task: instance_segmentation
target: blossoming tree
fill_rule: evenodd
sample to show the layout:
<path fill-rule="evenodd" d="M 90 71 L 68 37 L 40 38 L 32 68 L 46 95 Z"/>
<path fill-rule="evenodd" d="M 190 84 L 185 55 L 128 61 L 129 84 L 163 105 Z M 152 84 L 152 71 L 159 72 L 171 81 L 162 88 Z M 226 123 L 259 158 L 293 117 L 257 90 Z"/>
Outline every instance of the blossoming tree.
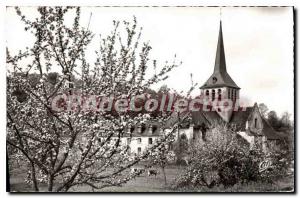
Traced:
<path fill-rule="evenodd" d="M 140 114 L 128 110 L 120 111 L 83 111 L 79 100 L 69 101 L 78 104 L 65 112 L 66 101 L 59 101 L 53 102 L 58 95 L 79 95 L 83 96 L 94 95 L 112 97 L 116 100 L 124 98 L 130 98 L 142 94 L 144 89 L 167 78 L 167 73 L 179 64 L 175 61 L 171 63 L 166 62 L 160 71 L 156 72 L 156 61 L 150 61 L 149 54 L 151 50 L 149 43 L 141 43 L 141 31 L 138 27 L 135 18 L 132 23 L 113 21 L 114 28 L 111 33 L 100 41 L 99 47 L 96 51 L 94 62 L 87 60 L 87 49 L 94 36 L 88 27 L 81 27 L 80 22 L 81 9 L 77 7 L 38 7 L 39 17 L 34 20 L 29 19 L 16 7 L 16 12 L 20 17 L 25 26 L 25 31 L 32 34 L 36 40 L 33 44 L 17 54 L 12 54 L 7 48 L 7 143 L 10 161 L 22 161 L 22 168 L 25 167 L 28 174 L 27 182 L 31 183 L 34 191 L 44 190 L 51 191 L 67 191 L 75 185 L 88 185 L 94 189 L 98 189 L 109 186 L 119 186 L 137 176 L 129 173 L 128 169 L 147 157 L 155 147 L 166 141 L 173 130 L 162 135 L 155 146 L 139 156 L 133 157 L 128 154 L 128 146 L 122 144 L 122 137 L 132 137 L 126 128 L 153 119 L 147 112 Z M 162 124 L 170 118 L 170 113 L 164 113 L 155 118 Z M 73 23 L 65 20 L 66 14 L 73 14 Z M 37 81 L 33 84 L 30 78 L 31 74 L 37 74 Z M 61 112 L 53 108 L 53 104 L 60 106 Z M 155 71 L 151 77 L 149 67 L 153 67 Z M 52 75 L 55 71 L 59 75 Z M 40 187 L 47 185 L 46 189 Z M 20 92 L 23 98 L 19 98 Z"/>

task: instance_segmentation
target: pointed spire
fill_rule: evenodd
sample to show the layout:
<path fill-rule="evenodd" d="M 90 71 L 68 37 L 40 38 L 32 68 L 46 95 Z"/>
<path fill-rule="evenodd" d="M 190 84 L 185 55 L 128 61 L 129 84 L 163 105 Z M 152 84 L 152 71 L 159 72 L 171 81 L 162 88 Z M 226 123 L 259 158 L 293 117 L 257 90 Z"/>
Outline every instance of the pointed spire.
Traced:
<path fill-rule="evenodd" d="M 201 89 L 213 88 L 220 87 L 229 87 L 233 88 L 240 89 L 232 79 L 228 73 L 227 74 L 225 55 L 224 45 L 223 41 L 222 24 L 221 19 L 220 21 L 219 34 L 217 48 L 215 60 L 214 72 L 213 73 L 206 82 L 202 87 L 201 85 Z"/>
<path fill-rule="evenodd" d="M 226 64 L 225 57 L 224 46 L 223 39 L 222 26 L 222 22 L 220 19 L 220 24 L 219 33 L 217 49 L 215 63 L 214 72 L 219 72 L 221 73 L 226 72 Z"/>

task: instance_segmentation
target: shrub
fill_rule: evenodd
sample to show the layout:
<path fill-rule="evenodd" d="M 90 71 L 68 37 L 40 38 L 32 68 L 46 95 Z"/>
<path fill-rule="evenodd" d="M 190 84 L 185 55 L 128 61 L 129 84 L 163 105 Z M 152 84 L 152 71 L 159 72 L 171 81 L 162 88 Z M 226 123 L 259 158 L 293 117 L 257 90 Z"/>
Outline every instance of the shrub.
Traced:
<path fill-rule="evenodd" d="M 248 147 L 244 147 L 240 145 L 235 133 L 226 126 L 219 126 L 217 135 L 215 133 L 211 139 L 204 144 L 193 147 L 190 151 L 190 163 L 187 167 L 185 173 L 174 180 L 173 188 L 185 188 L 190 187 L 195 188 L 200 188 L 204 187 L 209 189 L 221 185 L 225 188 L 231 187 L 239 183 L 243 184 L 251 182 L 260 182 L 271 183 L 277 179 L 286 175 L 287 166 L 288 164 L 282 154 L 278 153 L 270 153 L 267 155 L 258 150 L 248 150 Z M 270 160 L 273 164 L 264 170 L 260 170 L 260 163 L 266 160 Z"/>

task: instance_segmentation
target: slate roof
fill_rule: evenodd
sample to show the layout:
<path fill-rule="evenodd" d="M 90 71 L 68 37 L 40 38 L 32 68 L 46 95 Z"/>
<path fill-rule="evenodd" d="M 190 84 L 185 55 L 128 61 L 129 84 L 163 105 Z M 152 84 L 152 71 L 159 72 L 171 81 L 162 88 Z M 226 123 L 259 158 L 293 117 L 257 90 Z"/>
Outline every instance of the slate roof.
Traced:
<path fill-rule="evenodd" d="M 227 72 L 226 66 L 226 62 L 224 46 L 222 28 L 222 24 L 220 20 L 220 25 L 218 41 L 216 54 L 214 70 L 213 74 L 210 77 L 206 82 L 201 88 L 203 89 L 208 88 L 227 87 L 231 87 L 235 88 L 240 89 L 232 79 L 228 73 Z"/>
<path fill-rule="evenodd" d="M 161 128 L 169 128 L 173 126 L 178 120 L 178 119 L 182 120 L 184 124 L 180 127 L 185 128 L 187 127 L 186 123 L 192 123 L 195 127 L 200 126 L 204 123 L 204 124 L 208 126 L 212 124 L 217 121 L 222 121 L 222 119 L 216 111 L 206 111 L 202 110 L 189 112 L 183 112 L 179 114 L 175 112 L 173 112 L 170 118 L 163 127 L 158 121 L 154 121 L 143 124 L 133 126 L 133 130 L 129 132 L 124 136 L 143 137 L 150 137 L 157 136 L 161 135 Z M 254 109 L 254 105 L 253 107 L 247 107 L 244 111 L 240 109 L 233 112 L 231 117 L 230 124 L 235 124 L 236 130 L 241 131 L 246 131 L 246 123 Z M 263 128 L 262 133 L 270 140 L 282 139 L 282 136 L 275 131 L 265 119 L 261 119 L 263 120 Z M 157 129 L 153 132 L 151 133 L 150 126 L 153 126 Z M 139 127 L 143 127 L 140 133 L 139 131 Z"/>
<path fill-rule="evenodd" d="M 191 112 L 192 117 L 192 121 L 195 126 L 199 126 L 203 124 L 209 125 L 213 124 L 213 122 L 220 120 L 221 120 L 220 116 L 214 111 L 193 111 L 195 112 Z"/>
<path fill-rule="evenodd" d="M 129 129 L 127 129 L 128 134 L 126 135 L 128 136 L 139 137 L 147 136 L 145 137 L 157 136 L 161 135 L 160 130 L 162 126 L 161 125 L 159 122 L 154 122 L 156 121 L 150 122 L 149 120 L 149 122 L 142 124 L 140 124 L 133 126 Z M 151 129 L 152 126 L 152 131 Z"/>
<path fill-rule="evenodd" d="M 252 111 L 253 111 L 253 107 L 246 107 L 246 110 L 244 111 L 234 111 L 231 118 L 230 123 L 235 124 L 237 128 L 237 130 L 246 130 L 246 122 L 248 119 Z"/>
<path fill-rule="evenodd" d="M 166 122 L 165 126 L 161 126 L 165 128 L 170 128 L 175 125 L 178 121 L 178 120 L 185 121 L 190 115 L 190 113 L 188 112 L 182 112 L 178 114 L 177 112 L 173 112 L 170 117 L 170 119 Z"/>
<path fill-rule="evenodd" d="M 202 123 L 207 124 L 211 124 L 216 121 L 220 121 L 222 119 L 221 118 L 216 111 L 201 111 L 203 110 L 195 112 L 191 112 L 192 120 L 194 126 L 200 126 Z M 234 111 L 232 114 L 231 119 L 229 123 L 233 124 L 237 127 L 236 130 L 239 131 L 246 131 L 246 123 L 249 118 L 249 117 L 253 111 L 254 107 L 247 107 L 245 111 L 240 110 L 238 111 Z M 282 136 L 276 132 L 264 118 L 262 118 L 263 122 L 263 128 L 262 132 L 269 140 L 282 139 Z"/>

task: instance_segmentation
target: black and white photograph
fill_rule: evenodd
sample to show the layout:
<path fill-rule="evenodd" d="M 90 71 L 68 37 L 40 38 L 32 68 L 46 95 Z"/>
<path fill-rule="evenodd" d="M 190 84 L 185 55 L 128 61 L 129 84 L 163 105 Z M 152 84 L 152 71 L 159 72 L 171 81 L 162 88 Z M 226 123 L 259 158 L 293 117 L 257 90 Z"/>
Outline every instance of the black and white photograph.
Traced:
<path fill-rule="evenodd" d="M 11 193 L 38 192 L 85 192 L 94 193 L 137 192 L 207 193 L 226 192 L 234 193 L 249 192 L 276 192 L 295 193 L 295 187 L 295 65 L 294 54 L 295 8 L 290 6 L 239 7 L 229 6 L 148 6 L 6 6 L 4 29 L 6 52 L 5 56 L 6 68 L 2 70 L 6 77 L 6 129 L 6 161 L 6 190 Z"/>

